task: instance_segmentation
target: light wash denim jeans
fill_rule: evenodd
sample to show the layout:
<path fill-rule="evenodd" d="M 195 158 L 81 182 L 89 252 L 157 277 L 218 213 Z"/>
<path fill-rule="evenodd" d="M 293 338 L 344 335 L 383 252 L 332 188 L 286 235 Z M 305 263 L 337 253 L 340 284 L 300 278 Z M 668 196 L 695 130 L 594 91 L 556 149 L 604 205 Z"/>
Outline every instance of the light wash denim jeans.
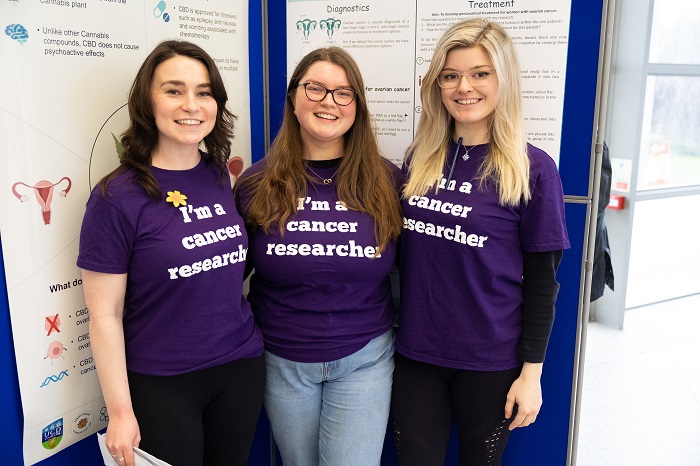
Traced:
<path fill-rule="evenodd" d="M 279 450 L 285 466 L 310 466 L 321 465 L 344 466 L 368 466 L 379 465 L 385 436 L 389 412 L 394 365 L 393 329 L 375 338 L 359 351 L 342 359 L 323 363 L 303 363 L 291 361 L 266 352 L 267 378 L 265 397 L 265 406 Z"/>

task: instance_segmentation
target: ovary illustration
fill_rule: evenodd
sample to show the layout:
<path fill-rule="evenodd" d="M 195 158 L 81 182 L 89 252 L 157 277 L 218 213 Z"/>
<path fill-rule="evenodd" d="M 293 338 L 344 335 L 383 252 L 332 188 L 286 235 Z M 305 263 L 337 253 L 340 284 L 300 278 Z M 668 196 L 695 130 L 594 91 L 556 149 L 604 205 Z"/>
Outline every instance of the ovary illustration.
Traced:
<path fill-rule="evenodd" d="M 62 197 L 66 197 L 71 188 L 72 183 L 69 177 L 64 177 L 56 183 L 45 180 L 40 181 L 32 186 L 22 182 L 16 182 L 12 187 L 13 194 L 22 202 L 26 202 L 30 199 L 30 194 L 22 194 L 17 190 L 18 186 L 34 190 L 35 197 L 41 209 L 41 214 L 45 225 L 50 224 L 51 216 L 51 204 L 53 196 L 54 188 L 67 180 L 67 185 L 65 189 L 61 190 L 58 194 Z"/>

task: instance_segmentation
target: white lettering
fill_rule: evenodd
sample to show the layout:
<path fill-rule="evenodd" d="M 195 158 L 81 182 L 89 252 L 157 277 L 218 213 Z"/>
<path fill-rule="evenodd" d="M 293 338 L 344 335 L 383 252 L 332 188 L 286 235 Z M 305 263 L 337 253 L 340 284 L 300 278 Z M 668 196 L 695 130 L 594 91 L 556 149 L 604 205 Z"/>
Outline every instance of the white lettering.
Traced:
<path fill-rule="evenodd" d="M 404 217 L 403 220 L 403 229 L 409 231 L 414 231 L 418 233 L 436 237 L 443 238 L 450 241 L 454 241 L 472 247 L 483 248 L 489 236 L 482 236 L 472 233 L 468 234 L 462 230 L 462 225 L 455 225 L 454 229 L 443 226 Z M 365 255 L 368 254 L 366 250 Z"/>

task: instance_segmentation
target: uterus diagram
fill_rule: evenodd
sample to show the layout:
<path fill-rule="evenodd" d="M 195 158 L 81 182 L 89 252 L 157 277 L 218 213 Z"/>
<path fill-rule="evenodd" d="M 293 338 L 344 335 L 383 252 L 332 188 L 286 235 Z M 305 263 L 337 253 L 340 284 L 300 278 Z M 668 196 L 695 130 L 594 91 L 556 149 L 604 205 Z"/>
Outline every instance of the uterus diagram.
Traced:
<path fill-rule="evenodd" d="M 58 182 L 54 183 L 46 180 L 42 180 L 32 185 L 22 182 L 17 182 L 13 184 L 12 189 L 13 194 L 22 202 L 28 202 L 31 196 L 29 191 L 33 191 L 36 200 L 40 207 L 42 219 L 45 225 L 49 225 L 51 220 L 51 205 L 53 198 L 54 189 L 65 182 L 68 184 L 58 192 L 60 197 L 66 197 L 72 186 L 71 180 L 67 177 L 63 177 Z M 25 191 L 23 194 L 21 191 Z"/>
<path fill-rule="evenodd" d="M 329 40 L 332 40 L 335 32 L 340 28 L 342 23 L 341 20 L 330 17 L 331 18 L 322 19 L 317 21 L 306 18 L 296 22 L 296 30 L 302 32 L 305 41 L 308 41 L 310 36 L 318 27 L 327 34 Z"/>
<path fill-rule="evenodd" d="M 310 33 L 316 29 L 317 25 L 317 21 L 308 19 L 303 19 L 305 20 L 300 20 L 296 22 L 296 26 L 298 31 L 302 31 L 304 36 L 304 40 L 308 40 Z"/>
<path fill-rule="evenodd" d="M 329 18 L 319 21 L 321 30 L 325 30 L 327 34 L 329 39 L 332 39 L 335 31 L 340 28 L 342 22 L 340 20 L 332 18 Z"/>

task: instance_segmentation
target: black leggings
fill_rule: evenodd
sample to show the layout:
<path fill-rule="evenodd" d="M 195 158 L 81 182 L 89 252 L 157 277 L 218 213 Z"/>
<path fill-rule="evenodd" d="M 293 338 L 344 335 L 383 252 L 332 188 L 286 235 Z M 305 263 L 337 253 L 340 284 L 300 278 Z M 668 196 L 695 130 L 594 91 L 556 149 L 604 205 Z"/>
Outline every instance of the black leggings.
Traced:
<path fill-rule="evenodd" d="M 265 380 L 265 368 L 264 355 L 254 358 L 240 359 L 226 364 L 176 376 L 149 376 L 128 372 L 133 408 L 139 425 L 141 437 L 140 448 L 171 464 L 179 466 L 217 466 L 246 465 L 263 400 Z"/>
<path fill-rule="evenodd" d="M 412 465 L 421 466 L 443 466 L 452 426 L 456 420 L 459 445 L 460 465 L 489 466 L 500 464 L 509 435 L 508 420 L 503 417 L 507 394 L 512 384 L 521 372 L 520 368 L 492 372 L 451 369 L 415 361 L 396 353 L 392 401 L 392 411 L 399 462 L 402 466 Z"/>

